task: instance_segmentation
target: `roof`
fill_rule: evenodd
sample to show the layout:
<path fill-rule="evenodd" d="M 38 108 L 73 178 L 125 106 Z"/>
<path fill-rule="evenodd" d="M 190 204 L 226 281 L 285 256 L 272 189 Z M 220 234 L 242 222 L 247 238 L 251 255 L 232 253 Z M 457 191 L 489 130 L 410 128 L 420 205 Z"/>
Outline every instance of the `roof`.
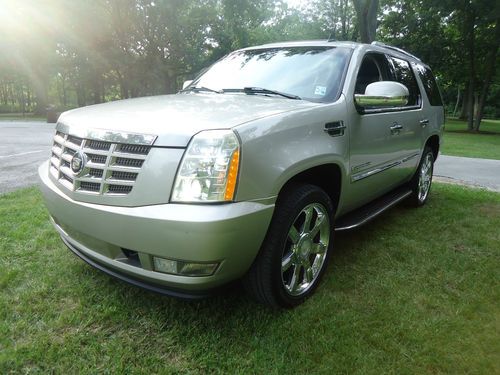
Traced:
<path fill-rule="evenodd" d="M 241 50 L 250 50 L 274 48 L 299 47 L 342 47 L 354 49 L 359 48 L 364 48 L 392 54 L 401 57 L 409 58 L 421 64 L 423 62 L 417 57 L 399 48 L 379 42 L 373 42 L 369 44 L 347 41 L 314 40 L 307 40 L 303 41 L 293 41 L 273 43 L 249 47 Z"/>
<path fill-rule="evenodd" d="M 306 40 L 302 41 L 290 41 L 284 42 L 272 43 L 244 48 L 244 50 L 261 49 L 271 48 L 292 47 L 324 47 L 341 47 L 355 48 L 358 46 L 362 45 L 361 43 L 345 41 L 340 41 L 318 40 Z"/>

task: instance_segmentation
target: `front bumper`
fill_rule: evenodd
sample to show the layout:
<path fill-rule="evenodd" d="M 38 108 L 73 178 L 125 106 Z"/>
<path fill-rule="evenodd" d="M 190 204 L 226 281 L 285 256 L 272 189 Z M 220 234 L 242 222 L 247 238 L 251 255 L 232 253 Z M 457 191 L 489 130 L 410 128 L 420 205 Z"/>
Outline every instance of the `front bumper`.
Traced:
<path fill-rule="evenodd" d="M 64 194 L 49 177 L 47 162 L 38 168 L 42 192 L 54 224 L 66 245 L 76 254 L 93 266 L 113 276 L 148 289 L 178 296 L 195 296 L 240 277 L 247 271 L 257 254 L 271 220 L 274 206 L 251 202 L 213 205 L 168 204 L 134 207 L 108 206 L 75 201 Z M 214 275 L 193 277 L 165 274 L 153 270 L 152 256 L 192 262 L 220 263 Z M 127 256 L 130 251 L 138 253 L 133 259 Z"/>

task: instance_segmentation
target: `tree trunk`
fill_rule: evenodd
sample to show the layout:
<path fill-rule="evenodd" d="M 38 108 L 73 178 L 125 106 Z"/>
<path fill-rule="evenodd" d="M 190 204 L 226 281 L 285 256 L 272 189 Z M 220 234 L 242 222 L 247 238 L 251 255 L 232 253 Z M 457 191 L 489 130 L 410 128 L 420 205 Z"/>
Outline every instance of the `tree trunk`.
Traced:
<path fill-rule="evenodd" d="M 486 68 L 484 76 L 484 81 L 478 102 L 475 119 L 474 128 L 475 131 L 479 132 L 480 128 L 481 121 L 483 117 L 484 113 L 484 108 L 490 85 L 493 76 L 494 76 L 496 68 L 497 52 L 498 52 L 500 37 L 500 21 L 497 19 L 495 26 L 495 36 L 493 40 L 495 44 L 490 50 L 486 60 Z"/>
<path fill-rule="evenodd" d="M 44 82 L 43 81 L 45 80 L 39 80 L 38 82 L 34 82 L 34 88 L 35 92 L 36 102 L 35 114 L 38 115 L 43 115 L 43 117 L 46 113 L 46 109 L 48 104 L 48 91 L 47 87 L 48 85 Z"/>
<path fill-rule="evenodd" d="M 469 0 L 465 0 L 465 4 L 464 8 L 465 16 L 463 32 L 464 46 L 467 53 L 468 60 L 469 90 L 467 93 L 467 99 L 466 103 L 467 107 L 467 130 L 472 131 L 474 128 L 474 105 L 475 79 L 476 72 L 475 61 L 475 43 L 474 26 L 476 22 L 476 15 Z"/>
<path fill-rule="evenodd" d="M 62 103 L 65 110 L 67 107 L 67 92 L 65 78 L 63 75 L 62 84 L 62 94 L 63 98 Z"/>
<path fill-rule="evenodd" d="M 357 23 L 359 28 L 361 43 L 370 43 L 375 40 L 377 25 L 377 16 L 379 5 L 379 0 L 353 0 L 354 5 L 357 17 Z"/>
<path fill-rule="evenodd" d="M 462 120 L 467 120 L 468 116 L 467 109 L 467 103 L 469 92 L 469 82 L 466 82 L 465 91 L 464 89 L 464 94 L 462 97 L 462 101 L 461 112 L 459 116 L 459 119 Z"/>
<path fill-rule="evenodd" d="M 31 109 L 32 103 L 32 99 L 30 87 L 29 83 L 28 81 L 27 88 L 27 105 L 29 109 Z"/>
<path fill-rule="evenodd" d="M 85 87 L 80 83 L 78 83 L 77 86 L 76 90 L 77 98 L 77 103 L 79 107 L 82 107 L 86 105 L 86 100 Z"/>
<path fill-rule="evenodd" d="M 94 104 L 97 104 L 102 103 L 101 87 L 101 83 L 100 82 L 102 78 L 103 77 L 96 77 L 94 78 L 93 87 L 93 98 Z"/>
<path fill-rule="evenodd" d="M 474 117 L 474 102 L 475 80 L 475 41 L 474 28 L 476 17 L 475 13 L 468 1 L 467 0 L 466 9 L 465 32 L 464 36 L 465 38 L 465 46 L 468 53 L 468 60 L 469 88 L 467 100 L 467 111 L 468 115 L 467 122 L 467 127 L 469 131 L 473 131 Z"/>
<path fill-rule="evenodd" d="M 119 69 L 115 69 L 116 73 L 118 77 L 119 86 L 120 90 L 120 99 L 125 99 L 129 98 L 128 89 L 128 88 L 126 84 L 126 80 L 123 74 L 121 73 Z"/>
<path fill-rule="evenodd" d="M 347 30 L 348 32 L 349 25 L 347 17 L 348 5 L 348 0 L 341 0 L 340 4 L 341 8 L 341 39 L 344 40 L 348 40 L 348 35 Z"/>
<path fill-rule="evenodd" d="M 456 105 L 455 105 L 452 117 L 455 117 L 456 112 L 457 112 L 460 101 L 460 87 L 458 87 L 457 90 L 457 96 Z"/>

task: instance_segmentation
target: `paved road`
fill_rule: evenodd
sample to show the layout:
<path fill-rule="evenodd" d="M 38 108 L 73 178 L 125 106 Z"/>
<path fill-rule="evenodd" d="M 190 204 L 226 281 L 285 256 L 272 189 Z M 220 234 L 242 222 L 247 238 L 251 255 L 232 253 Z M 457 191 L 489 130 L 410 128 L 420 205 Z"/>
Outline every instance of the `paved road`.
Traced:
<path fill-rule="evenodd" d="M 15 190 L 24 187 L 35 185 L 38 183 L 37 170 L 38 166 L 49 157 L 55 125 L 42 122 L 28 122 L 2 121 L 0 124 L 0 194 Z"/>
<path fill-rule="evenodd" d="M 37 167 L 49 157 L 54 129 L 54 124 L 48 124 L 41 122 L 0 122 L 0 194 L 21 188 L 37 184 Z M 440 155 L 435 165 L 435 176 L 445 181 L 481 187 L 500 192 L 500 160 L 478 159 Z"/>
<path fill-rule="evenodd" d="M 500 192 L 500 160 L 483 159 L 451 156 L 439 155 L 435 165 L 434 174 L 438 179 L 443 177 L 445 182 L 453 182 L 467 185 L 481 187 Z"/>

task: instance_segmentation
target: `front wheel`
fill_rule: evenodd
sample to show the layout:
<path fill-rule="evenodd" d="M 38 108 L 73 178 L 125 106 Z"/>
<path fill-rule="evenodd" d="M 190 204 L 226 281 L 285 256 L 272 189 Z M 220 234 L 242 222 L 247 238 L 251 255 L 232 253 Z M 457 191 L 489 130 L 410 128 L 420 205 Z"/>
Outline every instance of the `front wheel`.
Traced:
<path fill-rule="evenodd" d="M 312 185 L 299 185 L 282 193 L 278 200 L 273 218 L 259 254 L 244 280 L 244 284 L 250 295 L 260 302 L 276 307 L 284 307 L 288 308 L 298 305 L 314 292 L 326 268 L 333 243 L 333 217 L 334 210 L 332 202 L 328 195 L 319 187 Z"/>
<path fill-rule="evenodd" d="M 412 191 L 411 195 L 409 196 L 409 200 L 410 204 L 417 207 L 421 206 L 425 204 L 428 198 L 431 187 L 432 179 L 433 175 L 434 159 L 434 155 L 432 149 L 426 145 L 422 157 L 417 170 L 415 174 L 410 183 Z"/>

